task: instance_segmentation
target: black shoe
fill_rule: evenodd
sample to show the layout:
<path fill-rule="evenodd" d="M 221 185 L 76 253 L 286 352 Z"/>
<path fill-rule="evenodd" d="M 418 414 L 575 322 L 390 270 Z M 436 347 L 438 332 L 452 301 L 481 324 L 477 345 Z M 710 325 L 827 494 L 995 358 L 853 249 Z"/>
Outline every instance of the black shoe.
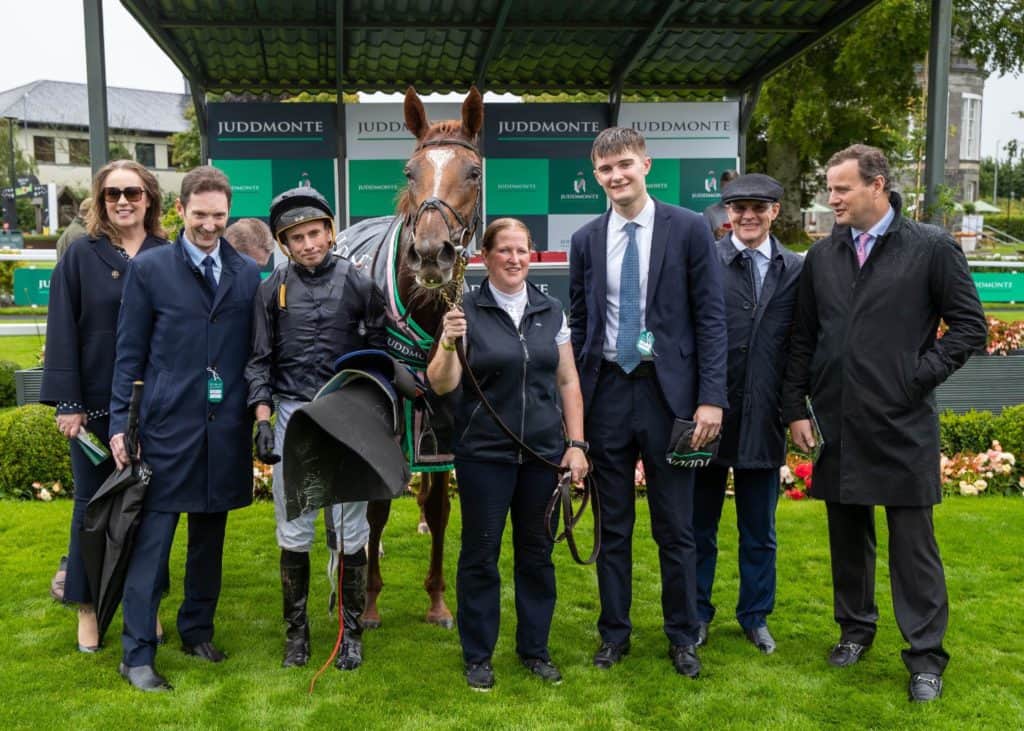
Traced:
<path fill-rule="evenodd" d="M 701 664 L 696 654 L 696 649 L 694 645 L 671 645 L 668 654 L 677 672 L 691 678 L 698 678 L 701 668 Z"/>
<path fill-rule="evenodd" d="M 759 649 L 762 654 L 769 655 L 775 651 L 776 647 L 776 643 L 766 626 L 745 630 L 745 634 L 749 641 Z"/>
<path fill-rule="evenodd" d="M 467 663 L 465 667 L 465 677 L 470 688 L 480 691 L 488 691 L 494 686 L 494 674 L 490 661 L 485 661 L 480 663 Z"/>
<path fill-rule="evenodd" d="M 545 660 L 538 658 L 521 658 L 522 664 L 533 674 L 545 681 L 554 684 L 558 684 L 562 682 L 562 677 L 557 667 L 549 660 Z"/>
<path fill-rule="evenodd" d="M 600 669 L 608 669 L 621 661 L 623 657 L 629 653 L 630 649 L 630 642 L 628 640 L 622 643 L 603 642 L 594 656 L 593 660 L 593 664 Z"/>
<path fill-rule="evenodd" d="M 706 646 L 708 642 L 709 624 L 708 622 L 699 622 L 698 627 L 698 634 L 695 646 L 698 647 Z"/>
<path fill-rule="evenodd" d="M 123 662 L 119 666 L 119 674 L 134 687 L 145 692 L 160 692 L 169 691 L 173 688 L 164 677 L 157 673 L 153 665 L 145 665 L 133 667 L 126 666 Z"/>
<path fill-rule="evenodd" d="M 828 662 L 833 665 L 839 667 L 846 667 L 857 663 L 870 646 L 848 641 L 840 641 L 831 650 L 828 658 Z"/>
<path fill-rule="evenodd" d="M 942 694 L 942 680 L 941 675 L 930 673 L 915 673 L 911 675 L 909 686 L 909 699 L 914 702 L 928 702 L 939 698 Z"/>
<path fill-rule="evenodd" d="M 192 645 L 182 645 L 182 650 L 185 654 L 195 656 L 213 663 L 218 663 L 226 660 L 226 655 L 214 646 L 212 642 L 207 641 Z"/>

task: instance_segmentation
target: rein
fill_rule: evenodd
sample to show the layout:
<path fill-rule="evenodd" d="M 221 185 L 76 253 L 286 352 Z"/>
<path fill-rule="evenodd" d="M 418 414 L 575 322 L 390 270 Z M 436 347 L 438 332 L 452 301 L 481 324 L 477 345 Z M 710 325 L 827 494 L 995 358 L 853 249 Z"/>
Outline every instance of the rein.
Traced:
<path fill-rule="evenodd" d="M 485 396 L 466 358 L 463 338 L 456 339 L 456 348 L 459 361 L 476 395 L 502 431 L 527 454 L 545 466 L 559 473 L 559 480 L 545 511 L 545 527 L 549 538 L 556 543 L 565 540 L 575 562 L 581 565 L 588 565 L 595 562 L 600 551 L 601 509 L 597 490 L 590 469 L 584 479 L 582 500 L 578 511 L 573 511 L 571 488 L 571 473 L 560 465 L 541 456 L 519 438 L 504 422 Z M 593 547 L 588 559 L 581 559 L 575 539 L 575 528 L 590 502 L 592 506 L 594 529 Z M 556 535 L 553 526 L 560 504 L 565 528 Z"/>

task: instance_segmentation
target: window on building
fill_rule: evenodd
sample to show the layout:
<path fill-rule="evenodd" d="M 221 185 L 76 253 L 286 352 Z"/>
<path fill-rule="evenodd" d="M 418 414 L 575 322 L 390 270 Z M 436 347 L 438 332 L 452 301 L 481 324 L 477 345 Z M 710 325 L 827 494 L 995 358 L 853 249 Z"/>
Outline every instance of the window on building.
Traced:
<path fill-rule="evenodd" d="M 981 112 L 982 98 L 977 95 L 964 93 L 962 97 L 962 106 L 960 152 L 960 160 L 980 160 L 981 122 Z"/>
<path fill-rule="evenodd" d="M 55 142 L 53 137 L 46 137 L 36 136 L 33 138 L 34 144 L 34 157 L 37 162 L 46 162 L 51 163 L 55 162 Z"/>
<path fill-rule="evenodd" d="M 167 166 L 172 169 L 176 167 L 175 154 L 175 149 L 172 144 L 168 143 L 166 147 L 167 151 Z"/>
<path fill-rule="evenodd" d="M 142 165 L 150 168 L 155 167 L 155 145 L 151 143 L 135 143 L 135 160 Z"/>
<path fill-rule="evenodd" d="M 89 139 L 68 139 L 69 161 L 71 165 L 90 165 Z"/>

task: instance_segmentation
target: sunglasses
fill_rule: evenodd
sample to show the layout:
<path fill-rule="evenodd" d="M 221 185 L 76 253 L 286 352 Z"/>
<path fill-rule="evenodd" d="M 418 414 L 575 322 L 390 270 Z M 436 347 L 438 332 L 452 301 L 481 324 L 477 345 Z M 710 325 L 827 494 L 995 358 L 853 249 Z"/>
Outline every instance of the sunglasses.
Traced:
<path fill-rule="evenodd" d="M 128 202 L 136 203 L 140 201 L 145 191 L 143 187 L 135 186 L 130 186 L 125 188 L 109 187 L 103 188 L 103 196 L 105 201 L 109 203 L 117 203 L 123 195 Z"/>

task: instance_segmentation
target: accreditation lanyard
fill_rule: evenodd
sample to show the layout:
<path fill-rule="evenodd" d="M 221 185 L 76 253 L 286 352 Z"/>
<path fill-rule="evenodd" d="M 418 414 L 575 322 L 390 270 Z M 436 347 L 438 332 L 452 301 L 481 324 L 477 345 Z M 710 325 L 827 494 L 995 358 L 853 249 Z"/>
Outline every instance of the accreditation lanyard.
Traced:
<path fill-rule="evenodd" d="M 207 389 L 207 394 L 208 402 L 217 404 L 223 401 L 224 383 L 218 372 L 213 367 L 208 367 L 206 370 L 208 374 Z"/>

